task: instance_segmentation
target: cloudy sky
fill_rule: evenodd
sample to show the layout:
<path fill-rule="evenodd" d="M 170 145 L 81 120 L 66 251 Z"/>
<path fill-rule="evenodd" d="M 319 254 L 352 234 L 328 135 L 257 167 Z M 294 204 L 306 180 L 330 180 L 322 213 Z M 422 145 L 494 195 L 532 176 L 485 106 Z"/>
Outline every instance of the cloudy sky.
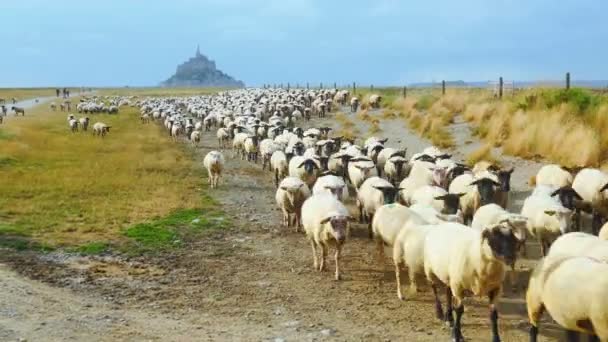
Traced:
<path fill-rule="evenodd" d="M 527 80 L 561 79 L 566 71 L 570 71 L 575 79 L 608 79 L 608 24 L 608 0 L 359 0 L 162 0 L 5 0 L 0 11 L 0 87 L 69 85 L 114 86 L 137 86 L 154 85 L 167 78 L 175 71 L 175 66 L 193 55 L 198 43 L 204 54 L 215 60 L 220 69 L 250 85 L 285 82 L 300 83 L 349 83 L 356 80 L 359 84 L 397 85 L 438 80 L 488 80 L 503 75 L 506 79 Z"/>

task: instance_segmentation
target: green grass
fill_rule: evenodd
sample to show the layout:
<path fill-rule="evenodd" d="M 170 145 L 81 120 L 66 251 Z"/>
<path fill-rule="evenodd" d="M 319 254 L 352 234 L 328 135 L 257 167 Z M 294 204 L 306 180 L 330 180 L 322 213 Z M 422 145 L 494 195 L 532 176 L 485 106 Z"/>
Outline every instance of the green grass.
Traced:
<path fill-rule="evenodd" d="M 135 239 L 124 234 L 125 229 L 141 223 L 149 223 L 150 218 L 172 218 L 160 222 L 172 228 L 171 220 L 177 220 L 173 213 L 195 209 L 207 212 L 217 211 L 218 206 L 211 198 L 202 195 L 207 188 L 205 172 L 195 160 L 186 145 L 172 142 L 162 128 L 156 125 L 141 125 L 137 108 L 122 107 L 118 115 L 92 115 L 92 122 L 101 121 L 113 126 L 110 133 L 105 139 L 95 137 L 89 132 L 72 133 L 68 130 L 65 113 L 49 111 L 47 104 L 42 104 L 22 118 L 14 118 L 0 128 L 0 181 L 0 221 L 0 245 L 17 249 L 80 248 L 79 252 L 95 254 L 115 246 L 129 246 Z M 189 234 L 177 230 L 180 239 L 202 227 L 196 225 L 186 230 Z"/>

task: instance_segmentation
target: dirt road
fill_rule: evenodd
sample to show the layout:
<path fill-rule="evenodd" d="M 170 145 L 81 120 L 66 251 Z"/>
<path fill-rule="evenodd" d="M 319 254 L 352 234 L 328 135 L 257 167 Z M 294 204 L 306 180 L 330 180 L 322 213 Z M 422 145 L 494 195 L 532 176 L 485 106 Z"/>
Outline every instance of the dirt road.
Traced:
<path fill-rule="evenodd" d="M 228 171 L 220 188 L 209 193 L 223 204 L 234 225 L 230 230 L 214 233 L 180 251 L 148 258 L 101 257 L 87 258 L 54 253 L 40 257 L 0 250 L 0 340 L 57 341 L 73 340 L 78 341 L 326 341 L 449 341 L 449 330 L 434 318 L 434 306 L 430 289 L 424 285 L 418 295 L 403 302 L 397 299 L 393 268 L 388 258 L 380 265 L 374 258 L 373 248 L 363 226 L 356 225 L 344 251 L 343 281 L 335 282 L 330 271 L 322 273 L 313 271 L 310 248 L 303 235 L 280 227 L 280 213 L 275 209 L 272 176 L 256 165 L 230 158 L 232 152 L 226 152 Z M 528 270 L 518 271 L 519 291 L 505 295 L 500 304 L 502 341 L 523 341 L 528 338 L 523 292 Z M 469 341 L 489 341 L 491 333 L 485 299 L 471 298 L 464 303 L 463 332 Z M 426 146 L 426 142 L 404 130 L 402 122 L 385 121 L 382 125 L 384 136 L 394 134 L 407 146 Z M 200 158 L 217 144 L 214 133 L 205 132 L 198 153 Z M 555 331 L 545 325 L 541 341 L 555 341 Z"/>

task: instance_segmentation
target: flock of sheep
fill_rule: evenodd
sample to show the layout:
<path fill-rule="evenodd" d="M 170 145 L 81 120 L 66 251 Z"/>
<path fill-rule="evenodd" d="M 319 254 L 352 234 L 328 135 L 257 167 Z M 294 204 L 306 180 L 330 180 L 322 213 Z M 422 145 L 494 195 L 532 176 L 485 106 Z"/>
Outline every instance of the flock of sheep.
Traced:
<path fill-rule="evenodd" d="M 217 95 L 185 98 L 150 98 L 137 101 L 143 124 L 155 120 L 162 123 L 173 139 L 187 138 L 196 146 L 203 135 L 215 128 L 219 151 L 210 151 L 204 159 L 211 187 L 217 187 L 225 162 L 222 150 L 231 149 L 232 156 L 260 164 L 271 171 L 276 185 L 276 203 L 283 215 L 283 224 L 298 231 L 302 228 L 311 246 L 314 269 L 321 271 L 326 268 L 329 249 L 335 249 L 335 280 L 341 277 L 340 258 L 354 221 L 366 224 L 368 235 L 375 243 L 380 263 L 384 261 L 384 246 L 391 247 L 397 283 L 397 296 L 403 300 L 400 273 L 405 265 L 410 280 L 409 297 L 413 298 L 418 289 L 415 276 L 423 274 L 434 292 L 436 316 L 450 324 L 454 341 L 462 341 L 461 320 L 464 310 L 463 299 L 467 293 L 488 297 L 493 341 L 499 341 L 497 304 L 507 272 L 514 267 L 530 236 L 539 240 L 543 257 L 532 273 L 526 295 L 530 324 L 530 341 L 536 341 L 540 316 L 546 310 L 574 339 L 579 331 L 608 342 L 608 228 L 601 226 L 608 214 L 608 174 L 594 168 L 572 172 L 557 165 L 544 165 L 536 176 L 536 187 L 524 203 L 520 213 L 508 212 L 510 180 L 513 169 L 503 169 L 484 161 L 470 168 L 451 159 L 451 155 L 432 146 L 407 156 L 407 150 L 388 146 L 387 139 L 372 137 L 360 142 L 330 135 L 330 127 L 313 127 L 312 116 L 323 117 L 337 107 L 349 105 L 355 112 L 360 101 L 345 90 L 249 89 L 224 92 Z M 592 217 L 591 234 L 580 232 L 589 213 Z M 380 107 L 381 96 L 373 95 L 368 99 L 371 107 Z M 446 310 L 441 306 L 439 287 L 446 287 Z M 346 205 L 354 202 L 359 215 L 353 215 Z M 298 123 L 312 128 L 303 129 Z"/>
<path fill-rule="evenodd" d="M 107 99 L 110 103 L 110 105 L 106 105 L 100 97 L 94 96 L 91 98 L 82 98 L 76 108 L 78 113 L 93 114 L 105 113 L 110 114 L 118 114 L 120 106 L 127 106 L 131 104 L 129 99 L 118 97 L 108 97 Z M 74 133 L 79 132 L 79 127 L 84 132 L 88 131 L 88 129 L 90 118 L 87 116 L 79 118 L 76 118 L 74 114 L 69 114 L 67 118 L 69 130 Z M 109 133 L 111 126 L 108 125 L 102 122 L 96 122 L 93 126 L 93 135 L 97 136 L 104 137 Z M 50 107 L 52 111 L 56 111 L 56 104 L 51 102 Z M 62 103 L 61 111 L 64 111 L 64 107 Z M 65 102 L 69 104 L 69 100 Z M 66 108 L 70 108 L 68 104 Z"/>

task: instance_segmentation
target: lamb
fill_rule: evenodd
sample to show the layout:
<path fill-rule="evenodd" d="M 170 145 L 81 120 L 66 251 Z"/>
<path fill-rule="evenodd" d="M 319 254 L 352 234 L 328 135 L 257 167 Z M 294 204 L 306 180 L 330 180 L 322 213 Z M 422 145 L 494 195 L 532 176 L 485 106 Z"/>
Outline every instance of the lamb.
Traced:
<path fill-rule="evenodd" d="M 197 146 L 200 142 L 201 138 L 201 132 L 196 130 L 194 130 L 190 135 L 190 140 L 193 146 Z"/>
<path fill-rule="evenodd" d="M 470 291 L 476 296 L 489 296 L 493 341 L 499 341 L 497 304 L 505 275 L 505 266 L 514 264 L 516 257 L 517 242 L 521 238 L 516 232 L 501 225 L 486 228 L 482 231 L 474 230 L 458 223 L 442 223 L 431 228 L 425 237 L 423 249 L 425 274 L 432 287 L 435 298 L 436 315 L 440 319 L 444 319 L 453 326 L 452 335 L 452 340 L 459 342 L 464 340 L 461 330 L 461 320 L 464 309 L 462 301 L 466 290 Z M 447 285 L 447 311 L 444 317 L 437 290 L 439 284 Z M 455 322 L 452 316 L 452 296 L 454 300 Z"/>
<path fill-rule="evenodd" d="M 325 261 L 328 251 L 328 247 L 332 245 L 336 247 L 335 260 L 336 264 L 335 273 L 335 279 L 339 280 L 341 276 L 339 264 L 342 248 L 346 240 L 346 235 L 351 217 L 346 207 L 333 196 L 326 194 L 318 194 L 312 196 L 305 201 L 302 207 L 302 223 L 307 237 L 311 244 L 313 256 L 313 266 L 320 271 L 325 270 Z M 322 250 L 320 262 L 317 259 L 317 249 L 319 246 Z"/>
<path fill-rule="evenodd" d="M 79 122 L 84 132 L 88 130 L 88 126 L 90 121 L 88 117 L 84 117 L 79 119 Z"/>
<path fill-rule="evenodd" d="M 544 165 L 537 173 L 535 177 L 535 184 L 548 186 L 555 188 L 560 188 L 564 187 L 571 186 L 573 182 L 573 177 L 571 173 L 564 169 L 560 166 L 555 164 L 551 164 L 547 165 Z"/>
<path fill-rule="evenodd" d="M 93 134 L 101 137 L 104 138 L 106 134 L 108 134 L 110 130 L 111 126 L 105 125 L 107 124 L 100 122 L 98 122 L 93 125 Z"/>
<path fill-rule="evenodd" d="M 470 224 L 477 209 L 482 206 L 493 202 L 496 188 L 502 186 L 495 177 L 474 178 L 473 174 L 464 174 L 455 178 L 449 186 L 449 192 L 452 193 L 465 194 L 460 199 L 460 206 L 465 220 L 465 224 Z"/>
<path fill-rule="evenodd" d="M 275 186 L 279 186 L 279 180 L 285 178 L 288 174 L 288 164 L 287 157 L 283 151 L 275 151 L 272 155 L 270 159 L 270 167 L 273 172 L 275 176 Z"/>
<path fill-rule="evenodd" d="M 316 180 L 317 176 L 317 171 L 320 167 L 315 160 L 311 158 L 307 158 L 300 156 L 294 156 L 289 162 L 289 176 L 296 177 L 302 179 L 309 187 L 313 186 Z"/>
<path fill-rule="evenodd" d="M 71 119 L 69 122 L 69 127 L 72 133 L 78 132 L 78 127 L 79 121 L 75 119 Z"/>
<path fill-rule="evenodd" d="M 577 332 L 580 332 L 596 336 L 602 341 L 608 340 L 608 292 L 608 265 L 604 262 L 590 257 L 572 257 L 558 256 L 544 259 L 538 263 L 531 275 L 526 296 L 527 309 L 530 323 L 530 341 L 536 342 L 539 329 L 539 321 L 545 309 L 557 323 L 566 329 L 569 341 L 578 341 Z"/>
<path fill-rule="evenodd" d="M 381 207 L 382 205 L 394 203 L 398 190 L 391 184 L 387 181 L 381 178 L 375 176 L 365 180 L 361 186 L 357 194 L 357 206 L 359 210 L 360 222 L 369 222 L 368 229 L 369 238 L 372 239 L 373 237 L 372 225 L 373 217 L 377 208 Z"/>
<path fill-rule="evenodd" d="M 347 199 L 349 194 L 346 184 L 342 178 L 330 173 L 318 178 L 315 183 L 312 190 L 312 194 L 328 193 L 333 195 L 339 200 L 343 202 Z"/>
<path fill-rule="evenodd" d="M 604 218 L 608 217 L 608 191 L 608 174 L 605 173 L 598 169 L 587 168 L 580 171 L 573 180 L 572 187 L 583 199 L 584 203 L 591 207 L 592 216 L 593 216 L 592 230 L 595 235 L 601 227 L 602 221 Z"/>
<path fill-rule="evenodd" d="M 281 210 L 283 214 L 283 224 L 287 227 L 294 226 L 297 233 L 301 225 L 301 211 L 304 201 L 311 195 L 308 187 L 301 179 L 294 177 L 288 177 L 282 180 L 276 192 L 275 198 L 278 206 Z M 293 225 L 289 215 L 294 215 Z"/>
<path fill-rule="evenodd" d="M 222 153 L 218 151 L 210 151 L 205 157 L 203 161 L 203 166 L 207 169 L 208 177 L 208 182 L 211 188 L 217 188 L 225 164 L 224 157 Z"/>
<path fill-rule="evenodd" d="M 566 233 L 571 225 L 573 212 L 570 209 L 563 207 L 559 201 L 549 196 L 539 193 L 534 193 L 524 201 L 521 214 L 528 219 L 527 229 L 530 234 L 538 239 L 540 243 L 542 255 L 546 255 L 549 247 L 554 240 L 562 234 Z"/>

